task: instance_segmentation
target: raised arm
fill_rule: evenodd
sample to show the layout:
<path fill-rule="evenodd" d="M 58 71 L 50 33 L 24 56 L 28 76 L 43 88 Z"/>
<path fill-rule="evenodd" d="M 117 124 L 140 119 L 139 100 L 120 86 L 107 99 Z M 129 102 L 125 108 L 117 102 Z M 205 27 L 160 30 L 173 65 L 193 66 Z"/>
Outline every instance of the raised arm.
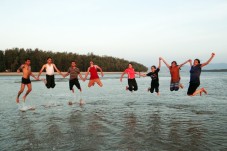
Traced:
<path fill-rule="evenodd" d="M 190 59 L 188 59 L 188 60 L 179 65 L 178 68 L 180 68 L 184 65 L 189 62 L 190 64 Z"/>
<path fill-rule="evenodd" d="M 159 68 L 160 70 L 161 66 L 161 62 L 162 58 L 160 56 L 159 61 L 158 69 Z"/>
<path fill-rule="evenodd" d="M 39 77 L 45 68 L 46 66 L 47 65 L 43 65 L 38 75 L 38 80 L 39 78 Z"/>
<path fill-rule="evenodd" d="M 190 66 L 192 66 L 192 61 L 193 60 L 189 59 Z"/>
<path fill-rule="evenodd" d="M 169 67 L 170 69 L 170 66 L 161 56 L 160 59 L 164 62 L 168 69 Z"/>
<path fill-rule="evenodd" d="M 209 64 L 214 57 L 215 55 L 215 53 L 212 53 L 210 58 L 209 58 L 207 62 L 201 64 L 201 67 L 203 67 Z"/>

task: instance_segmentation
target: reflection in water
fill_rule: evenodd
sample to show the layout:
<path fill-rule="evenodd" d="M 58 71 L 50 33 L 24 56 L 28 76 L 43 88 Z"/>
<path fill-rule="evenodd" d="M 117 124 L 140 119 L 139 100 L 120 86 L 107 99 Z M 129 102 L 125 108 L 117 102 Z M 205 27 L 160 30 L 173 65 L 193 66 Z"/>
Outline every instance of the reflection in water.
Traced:
<path fill-rule="evenodd" d="M 13 123 L 12 127 L 15 128 L 12 132 L 12 135 L 15 139 L 16 145 L 19 145 L 21 150 L 26 150 L 37 149 L 39 146 L 39 141 L 36 137 L 35 132 L 36 132 L 34 128 L 32 126 L 33 122 L 29 120 L 29 117 L 25 114 L 27 113 L 20 113 L 19 115 L 18 121 L 17 123 Z M 14 143 L 13 145 L 15 145 Z"/>

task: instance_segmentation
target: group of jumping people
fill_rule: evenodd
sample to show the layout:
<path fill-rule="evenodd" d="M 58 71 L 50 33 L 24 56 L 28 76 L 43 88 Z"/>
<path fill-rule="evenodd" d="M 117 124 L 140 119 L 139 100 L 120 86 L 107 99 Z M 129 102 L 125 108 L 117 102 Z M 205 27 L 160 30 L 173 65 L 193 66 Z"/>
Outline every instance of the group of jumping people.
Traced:
<path fill-rule="evenodd" d="M 128 74 L 128 86 L 126 86 L 126 90 L 133 91 L 137 91 L 138 89 L 137 83 L 135 77 L 136 74 L 140 76 L 146 77 L 147 76 L 151 77 L 151 85 L 147 90 L 152 93 L 155 91 L 160 96 L 159 89 L 159 78 L 158 74 L 160 70 L 161 66 L 161 61 L 163 61 L 169 70 L 171 75 L 170 87 L 170 91 L 177 91 L 184 86 L 180 82 L 180 68 L 187 63 L 190 63 L 191 68 L 190 71 L 190 80 L 187 95 L 194 96 L 198 94 L 202 95 L 202 93 L 208 94 L 204 88 L 197 89 L 200 85 L 200 76 L 202 67 L 207 66 L 216 54 L 212 53 L 210 58 L 204 63 L 200 63 L 200 59 L 195 59 L 193 63 L 191 59 L 188 60 L 179 65 L 178 65 L 176 61 L 172 61 L 170 66 L 161 56 L 159 59 L 159 64 L 157 68 L 155 65 L 151 66 L 151 71 L 148 73 L 144 73 L 136 72 L 133 67 L 131 63 L 128 64 L 128 68 L 123 72 L 120 78 L 121 83 L 124 74 Z M 31 75 L 35 79 L 44 81 L 47 88 L 54 88 L 56 84 L 55 85 L 55 81 L 54 72 L 56 71 L 64 78 L 70 75 L 69 82 L 69 88 L 74 94 L 74 84 L 78 88 L 81 93 L 82 90 L 78 79 L 78 75 L 82 81 L 86 81 L 88 75 L 90 74 L 90 78 L 89 80 L 88 87 L 94 86 L 96 82 L 101 88 L 103 85 L 98 75 L 98 69 L 101 73 L 101 76 L 104 76 L 102 68 L 97 65 L 95 65 L 93 61 L 90 61 L 90 64 L 84 77 L 81 75 L 80 70 L 76 65 L 76 61 L 71 61 L 71 65 L 68 70 L 66 74 L 63 74 L 56 66 L 52 61 L 51 57 L 47 57 L 47 63 L 43 65 L 37 77 L 32 73 L 30 63 L 31 65 L 31 61 L 28 57 L 25 61 L 25 63 L 20 66 L 17 71 L 18 72 L 22 71 L 23 73 L 21 83 L 21 87 L 16 98 L 16 102 L 19 103 L 19 97 L 23 92 L 26 85 L 28 89 L 23 97 L 24 102 L 27 96 L 31 92 L 32 88 L 30 77 Z M 45 68 L 46 74 L 46 79 L 40 79 L 40 76 Z"/>

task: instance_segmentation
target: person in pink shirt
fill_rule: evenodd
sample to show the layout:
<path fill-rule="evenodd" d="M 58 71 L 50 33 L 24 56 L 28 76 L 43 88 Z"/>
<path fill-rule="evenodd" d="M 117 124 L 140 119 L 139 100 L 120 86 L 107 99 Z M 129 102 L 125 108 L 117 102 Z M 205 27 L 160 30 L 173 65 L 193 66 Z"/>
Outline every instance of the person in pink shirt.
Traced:
<path fill-rule="evenodd" d="M 135 72 L 133 67 L 131 63 L 130 64 L 129 62 L 128 67 L 122 74 L 120 78 L 121 83 L 122 81 L 122 77 L 123 79 L 124 74 L 128 74 L 128 86 L 126 86 L 126 90 L 128 90 L 132 92 L 133 91 L 137 91 L 138 89 L 137 83 L 135 78 L 135 74 L 139 74 L 138 75 L 140 74 Z"/>

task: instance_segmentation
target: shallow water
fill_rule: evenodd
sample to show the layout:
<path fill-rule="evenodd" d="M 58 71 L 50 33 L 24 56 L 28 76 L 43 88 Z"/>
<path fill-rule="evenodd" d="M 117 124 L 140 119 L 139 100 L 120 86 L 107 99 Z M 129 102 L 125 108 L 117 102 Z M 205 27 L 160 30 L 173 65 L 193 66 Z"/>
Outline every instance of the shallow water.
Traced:
<path fill-rule="evenodd" d="M 186 96 L 187 89 L 189 78 L 187 73 L 182 73 L 182 82 L 185 88 L 176 92 L 169 92 L 169 82 L 170 78 L 168 73 L 160 73 L 160 96 L 147 92 L 147 88 L 150 84 L 150 78 L 137 78 L 137 82 L 139 87 L 139 91 L 131 93 L 125 90 L 127 83 L 127 79 L 123 79 L 121 84 L 119 80 L 120 75 L 112 74 L 106 75 L 102 80 L 104 87 L 100 88 L 96 85 L 89 89 L 87 86 L 88 81 L 84 82 L 80 81 L 83 92 L 79 93 L 77 89 L 74 95 L 68 89 L 68 80 L 56 76 L 56 87 L 52 90 L 48 90 L 41 81 L 36 81 L 32 82 L 33 90 L 27 98 L 26 105 L 36 106 L 36 110 L 20 112 L 15 102 L 15 98 L 20 87 L 20 76 L 0 76 L 0 92 L 1 96 L 0 105 L 0 151 L 11 150 L 15 151 L 24 150 L 65 150 L 69 151 L 78 150 L 127 150 L 131 151 L 138 150 L 155 150 L 159 151 L 164 150 L 213 150 L 227 150 L 227 73 L 207 73 L 203 72 L 201 78 L 201 85 L 207 89 L 209 95 L 190 97 Z M 84 100 L 87 104 L 80 106 L 79 104 L 80 99 Z M 69 106 L 67 101 L 72 101 L 77 104 Z"/>

